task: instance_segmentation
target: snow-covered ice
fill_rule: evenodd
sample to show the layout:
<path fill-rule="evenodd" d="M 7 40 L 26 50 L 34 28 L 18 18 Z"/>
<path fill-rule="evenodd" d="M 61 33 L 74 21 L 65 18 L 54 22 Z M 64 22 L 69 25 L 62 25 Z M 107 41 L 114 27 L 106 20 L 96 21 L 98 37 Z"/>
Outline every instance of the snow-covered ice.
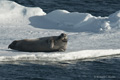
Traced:
<path fill-rule="evenodd" d="M 36 7 L 37 8 L 29 7 L 25 7 L 18 4 L 14 2 L 5 0 L 0 0 L 0 61 L 5 61 L 26 60 L 36 60 L 55 61 L 74 60 L 78 59 L 91 58 L 103 56 L 120 54 L 120 27 L 120 10 L 115 13 L 114 13 L 107 17 L 102 17 L 98 16 L 98 17 L 92 15 L 88 13 L 68 12 L 70 11 L 62 10 L 55 10 L 47 14 L 40 8 Z M 67 34 L 69 39 L 68 41 L 67 50 L 64 52 L 52 52 L 48 53 L 42 52 L 22 52 L 9 49 L 8 50 L 8 45 L 14 40 L 16 40 L 28 38 L 36 38 L 48 36 L 58 35 L 62 33 L 64 33 L 63 32 Z"/>

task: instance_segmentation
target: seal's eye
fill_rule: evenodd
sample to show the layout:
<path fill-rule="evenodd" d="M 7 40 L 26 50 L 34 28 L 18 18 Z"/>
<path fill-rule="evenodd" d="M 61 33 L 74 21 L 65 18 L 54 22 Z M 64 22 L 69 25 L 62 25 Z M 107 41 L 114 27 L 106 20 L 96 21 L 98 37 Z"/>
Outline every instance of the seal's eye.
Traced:
<path fill-rule="evenodd" d="M 64 33 L 63 32 L 60 36 L 62 37 L 66 37 L 67 35 Z"/>

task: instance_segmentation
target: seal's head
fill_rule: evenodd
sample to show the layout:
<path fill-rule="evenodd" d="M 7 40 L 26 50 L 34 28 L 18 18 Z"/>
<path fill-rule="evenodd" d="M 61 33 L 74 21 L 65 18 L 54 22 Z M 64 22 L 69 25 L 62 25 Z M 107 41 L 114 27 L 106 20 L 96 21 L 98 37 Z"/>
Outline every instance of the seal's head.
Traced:
<path fill-rule="evenodd" d="M 60 39 L 64 42 L 67 42 L 67 35 L 64 33 L 63 33 L 57 38 Z"/>
<path fill-rule="evenodd" d="M 54 39 L 54 49 L 58 49 L 60 51 L 65 51 L 67 46 L 67 35 L 64 33 L 60 34 L 56 39 L 55 41 Z"/>

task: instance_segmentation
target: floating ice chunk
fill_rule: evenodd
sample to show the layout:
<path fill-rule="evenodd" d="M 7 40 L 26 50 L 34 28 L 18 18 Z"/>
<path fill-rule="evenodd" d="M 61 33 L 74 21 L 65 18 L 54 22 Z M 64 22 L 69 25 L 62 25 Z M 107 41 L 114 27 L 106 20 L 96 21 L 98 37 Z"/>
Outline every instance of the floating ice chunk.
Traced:
<path fill-rule="evenodd" d="M 92 14 L 87 13 L 69 12 L 65 10 L 56 10 L 51 12 L 47 14 L 43 12 L 41 8 L 30 8 L 22 6 L 14 2 L 10 1 L 0 0 L 0 61 L 4 61 L 27 60 L 32 60 L 57 61 L 74 60 L 78 59 L 91 58 L 103 56 L 113 55 L 120 54 L 120 30 L 119 32 L 120 27 L 120 11 L 116 11 L 118 12 L 112 14 L 108 17 L 97 17 L 90 15 Z M 58 53 L 60 52 L 50 53 L 39 52 L 37 53 L 23 52 L 15 51 L 8 49 L 7 48 L 8 44 L 10 44 L 13 40 L 20 39 L 31 38 L 35 38 L 49 36 L 54 35 L 54 36 L 63 32 L 67 33 L 69 38 L 68 42 L 68 46 L 66 52 Z M 102 31 L 108 31 L 116 28 L 119 28 L 114 31 L 114 33 L 103 33 Z M 101 34 L 95 34 L 100 32 L 101 31 Z M 50 29 L 54 29 L 55 30 L 50 30 Z M 30 25 L 28 24 L 31 23 Z"/>

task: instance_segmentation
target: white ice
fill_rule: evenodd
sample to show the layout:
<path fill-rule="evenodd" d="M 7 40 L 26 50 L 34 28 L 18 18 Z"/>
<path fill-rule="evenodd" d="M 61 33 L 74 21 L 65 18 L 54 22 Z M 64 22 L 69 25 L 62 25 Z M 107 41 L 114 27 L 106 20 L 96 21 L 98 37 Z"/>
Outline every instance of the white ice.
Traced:
<path fill-rule="evenodd" d="M 0 61 L 9 61 L 24 60 L 28 60 L 57 61 L 74 60 L 78 59 L 91 58 L 103 56 L 106 56 L 120 54 L 120 10 L 115 13 L 114 13 L 107 17 L 102 17 L 98 16 L 98 17 L 92 15 L 88 13 L 71 12 L 64 10 L 55 10 L 47 14 L 40 8 L 36 7 L 25 7 L 18 4 L 14 2 L 5 0 L 0 0 Z M 22 52 L 9 49 L 8 50 L 8 45 L 14 40 L 16 40 L 28 38 L 36 38 L 48 36 L 59 35 L 62 33 L 66 33 L 68 36 L 68 41 L 67 50 L 64 52 L 52 52 L 48 53 L 42 52 Z"/>

